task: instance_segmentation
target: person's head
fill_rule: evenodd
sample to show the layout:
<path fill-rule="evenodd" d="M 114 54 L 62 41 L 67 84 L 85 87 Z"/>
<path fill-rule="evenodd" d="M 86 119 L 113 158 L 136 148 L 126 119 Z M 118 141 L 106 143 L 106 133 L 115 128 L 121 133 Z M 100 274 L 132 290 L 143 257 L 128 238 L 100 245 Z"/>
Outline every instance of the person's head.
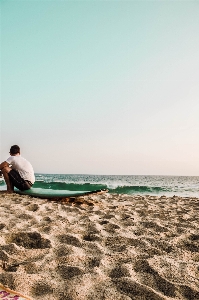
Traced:
<path fill-rule="evenodd" d="M 13 145 L 12 147 L 11 145 L 10 151 L 10 155 L 13 155 L 20 154 L 20 147 L 17 145 Z"/>

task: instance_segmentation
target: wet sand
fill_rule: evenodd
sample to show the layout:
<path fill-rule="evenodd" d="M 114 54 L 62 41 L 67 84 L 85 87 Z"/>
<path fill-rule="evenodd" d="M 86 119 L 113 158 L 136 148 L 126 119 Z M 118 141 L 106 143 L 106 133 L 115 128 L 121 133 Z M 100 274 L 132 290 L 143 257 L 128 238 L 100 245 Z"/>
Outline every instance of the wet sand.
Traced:
<path fill-rule="evenodd" d="M 199 299 L 199 199 L 195 198 L 117 195 L 108 193 L 100 195 L 91 195 L 77 198 L 75 202 L 63 203 L 17 195 L 0 194 L 0 283 L 5 285 L 35 300 L 77 300 L 124 300 L 137 299 L 141 300 L 178 299 Z"/>

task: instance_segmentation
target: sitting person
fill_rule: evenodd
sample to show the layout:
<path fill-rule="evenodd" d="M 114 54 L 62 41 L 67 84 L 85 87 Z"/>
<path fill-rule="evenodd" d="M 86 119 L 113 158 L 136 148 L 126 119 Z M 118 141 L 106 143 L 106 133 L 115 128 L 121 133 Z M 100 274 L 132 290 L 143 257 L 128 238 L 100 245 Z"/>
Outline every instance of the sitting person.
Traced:
<path fill-rule="evenodd" d="M 20 147 L 17 145 L 13 145 L 10 149 L 10 157 L 5 161 L 0 164 L 0 168 L 1 172 L 0 173 L 2 173 L 7 186 L 7 192 L 9 193 L 13 193 L 14 191 L 14 187 L 15 187 L 22 191 L 30 189 L 34 182 L 35 182 L 35 178 L 33 168 L 31 164 L 24 158 L 20 155 Z"/>

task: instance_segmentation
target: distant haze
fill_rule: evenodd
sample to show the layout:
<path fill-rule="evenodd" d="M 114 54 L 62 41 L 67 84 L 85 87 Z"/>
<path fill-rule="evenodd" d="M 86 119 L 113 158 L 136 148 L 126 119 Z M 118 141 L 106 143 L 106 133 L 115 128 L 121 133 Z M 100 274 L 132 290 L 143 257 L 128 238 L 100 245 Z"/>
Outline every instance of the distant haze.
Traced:
<path fill-rule="evenodd" d="M 36 172 L 47 173 L 73 173 L 94 174 L 199 175 L 199 1 L 104 1 L 98 0 L 82 1 L 60 1 L 2 0 L 0 4 L 1 10 L 1 121 L 1 161 L 7 159 L 10 145 L 19 144 L 23 155 L 31 162 Z"/>

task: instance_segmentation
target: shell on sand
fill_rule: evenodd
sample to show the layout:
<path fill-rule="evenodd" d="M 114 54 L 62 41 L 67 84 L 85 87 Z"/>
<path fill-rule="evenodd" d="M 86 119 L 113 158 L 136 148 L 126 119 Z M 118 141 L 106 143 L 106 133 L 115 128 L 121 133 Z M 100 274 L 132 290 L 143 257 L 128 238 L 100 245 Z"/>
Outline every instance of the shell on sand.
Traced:
<path fill-rule="evenodd" d="M 35 300 L 94 300 L 128 300 L 133 299 L 142 300 L 171 299 L 186 300 L 199 299 L 199 199 L 195 198 L 117 195 L 108 193 L 100 195 L 90 195 L 78 198 L 73 201 L 52 201 L 13 194 L 0 194 L 0 282 L 3 286 Z"/>

